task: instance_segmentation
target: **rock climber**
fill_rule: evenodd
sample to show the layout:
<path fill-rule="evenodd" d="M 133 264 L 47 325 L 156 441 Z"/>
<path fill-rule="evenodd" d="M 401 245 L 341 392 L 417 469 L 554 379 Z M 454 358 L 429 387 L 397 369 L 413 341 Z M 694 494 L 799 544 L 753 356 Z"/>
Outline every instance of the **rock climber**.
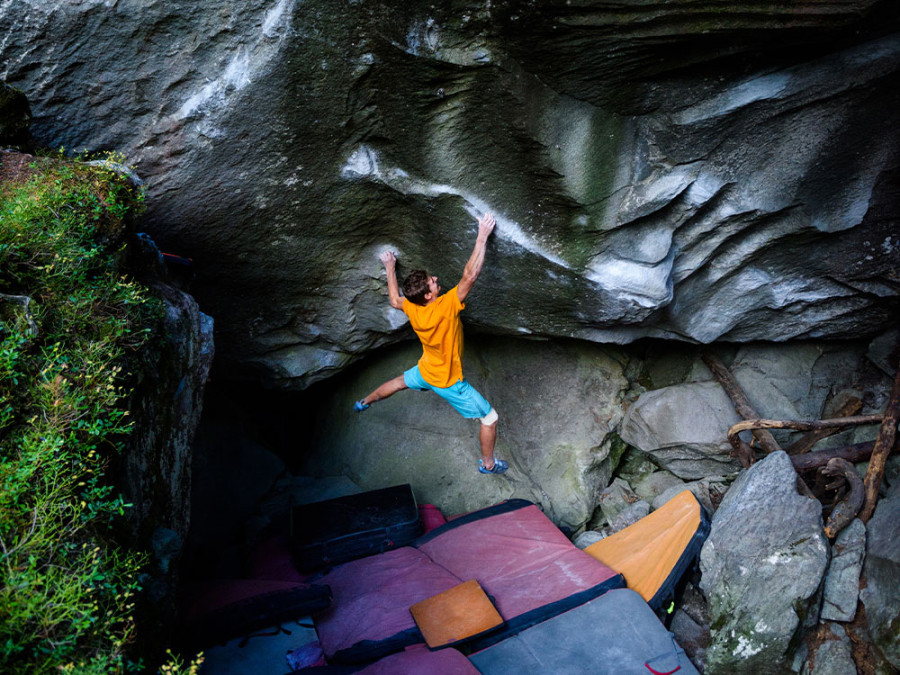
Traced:
<path fill-rule="evenodd" d="M 503 474 L 508 468 L 508 463 L 494 457 L 498 415 L 489 402 L 464 379 L 462 369 L 463 335 L 460 313 L 465 307 L 464 302 L 483 268 L 487 241 L 495 226 L 495 218 L 489 213 L 479 219 L 476 243 L 458 284 L 441 296 L 437 277 L 422 270 L 414 270 L 405 278 L 401 297 L 396 274 L 396 258 L 394 252 L 386 251 L 379 256 L 386 270 L 390 305 L 406 314 L 423 347 L 423 354 L 417 364 L 399 376 L 384 383 L 367 396 L 353 404 L 357 413 L 368 409 L 372 403 L 385 399 L 404 389 L 431 390 L 443 398 L 465 418 L 479 419 L 481 423 L 479 437 L 481 449 L 478 471 L 485 474 Z"/>

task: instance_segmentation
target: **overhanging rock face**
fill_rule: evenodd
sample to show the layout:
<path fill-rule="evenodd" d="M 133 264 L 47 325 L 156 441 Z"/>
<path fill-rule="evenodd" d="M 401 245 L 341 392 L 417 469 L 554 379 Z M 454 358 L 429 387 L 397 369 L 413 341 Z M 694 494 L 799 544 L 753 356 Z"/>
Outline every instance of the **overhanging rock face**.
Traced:
<path fill-rule="evenodd" d="M 164 248 L 194 258 L 199 279 L 192 291 L 217 322 L 217 350 L 236 375 L 258 375 L 279 386 L 302 388 L 384 344 L 411 337 L 400 315 L 388 307 L 378 252 L 397 250 L 401 273 L 423 266 L 441 277 L 446 289 L 457 281 L 474 240 L 474 217 L 489 209 L 499 219 L 483 274 L 470 298 L 467 323 L 490 332 L 620 342 L 651 336 L 702 342 L 854 337 L 874 334 L 889 324 L 899 307 L 900 23 L 889 2 L 800 3 L 762 13 L 695 4 L 543 3 L 494 2 L 484 6 L 282 0 L 237 8 L 230 3 L 38 3 L 13 0 L 0 8 L 0 76 L 29 95 L 34 116 L 32 135 L 49 146 L 122 149 L 147 183 L 150 196 L 149 230 Z"/>

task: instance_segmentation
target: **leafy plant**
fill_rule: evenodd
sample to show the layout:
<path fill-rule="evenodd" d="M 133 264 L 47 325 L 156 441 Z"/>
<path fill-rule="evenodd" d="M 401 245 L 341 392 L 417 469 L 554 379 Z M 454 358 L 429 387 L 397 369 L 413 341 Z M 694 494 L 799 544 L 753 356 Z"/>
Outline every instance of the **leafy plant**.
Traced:
<path fill-rule="evenodd" d="M 113 170 L 59 158 L 39 158 L 29 168 L 29 179 L 0 184 L 0 671 L 7 673 L 75 672 L 84 673 L 122 672 L 129 665 L 124 651 L 134 636 L 133 606 L 142 556 L 119 548 L 113 540 L 111 527 L 128 506 L 104 473 L 110 457 L 123 450 L 132 425 L 126 401 L 130 364 L 161 316 L 161 305 L 123 271 L 128 220 L 142 210 L 144 196 Z"/>

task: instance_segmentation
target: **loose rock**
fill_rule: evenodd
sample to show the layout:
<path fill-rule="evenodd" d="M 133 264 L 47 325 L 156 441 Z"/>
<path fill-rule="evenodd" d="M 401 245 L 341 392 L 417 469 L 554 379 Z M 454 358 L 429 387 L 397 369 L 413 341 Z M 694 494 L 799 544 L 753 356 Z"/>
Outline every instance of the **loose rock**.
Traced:
<path fill-rule="evenodd" d="M 866 527 L 859 519 L 855 519 L 837 537 L 834 543 L 832 558 L 825 581 L 823 605 L 820 616 L 822 620 L 849 622 L 855 618 L 859 595 L 859 583 L 866 547 Z"/>
<path fill-rule="evenodd" d="M 867 525 L 866 559 L 864 569 L 865 588 L 859 594 L 865 608 L 870 632 L 875 643 L 895 668 L 900 668 L 900 632 L 896 629 L 900 622 L 900 539 L 897 526 L 900 520 L 900 483 L 894 485 L 889 496 L 880 500 L 873 515 Z"/>
<path fill-rule="evenodd" d="M 814 652 L 810 653 L 802 671 L 803 675 L 849 675 L 859 672 L 852 656 L 852 645 L 849 637 L 841 625 L 830 624 L 830 638 L 822 642 Z"/>
<path fill-rule="evenodd" d="M 797 495 L 796 474 L 787 455 L 780 451 L 770 455 L 741 474 L 724 498 L 713 519 L 711 532 L 701 552 L 701 587 L 709 601 L 712 641 L 707 652 L 706 673 L 783 673 L 790 663 L 792 645 L 805 628 L 815 624 L 822 580 L 829 558 L 829 549 L 822 531 L 821 507 L 816 501 Z"/>

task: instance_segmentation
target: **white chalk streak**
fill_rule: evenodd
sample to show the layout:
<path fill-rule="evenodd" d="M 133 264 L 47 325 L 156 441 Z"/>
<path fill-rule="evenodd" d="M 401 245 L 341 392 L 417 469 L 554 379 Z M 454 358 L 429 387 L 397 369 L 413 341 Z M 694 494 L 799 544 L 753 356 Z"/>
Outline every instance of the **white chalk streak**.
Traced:
<path fill-rule="evenodd" d="M 216 77 L 212 78 L 202 87 L 187 98 L 174 116 L 178 119 L 187 119 L 200 115 L 212 113 L 225 106 L 230 94 L 241 90 L 253 81 L 254 75 L 262 70 L 277 53 L 281 41 L 273 39 L 285 34 L 283 30 L 290 20 L 296 0 L 279 0 L 264 16 L 259 33 L 248 40 L 240 38 L 241 42 L 234 47 L 232 56 L 221 73 Z"/>
<path fill-rule="evenodd" d="M 486 201 L 467 191 L 448 185 L 431 183 L 410 177 L 408 173 L 396 167 L 385 171 L 381 168 L 377 152 L 365 145 L 361 145 L 350 154 L 341 170 L 341 176 L 348 179 L 367 179 L 382 183 L 404 194 L 418 194 L 427 196 L 452 195 L 459 196 L 466 202 L 465 209 L 470 215 L 477 219 L 490 211 L 496 219 L 495 235 L 514 243 L 524 249 L 563 267 L 570 268 L 568 263 L 524 231 L 518 223 L 493 209 Z"/>

